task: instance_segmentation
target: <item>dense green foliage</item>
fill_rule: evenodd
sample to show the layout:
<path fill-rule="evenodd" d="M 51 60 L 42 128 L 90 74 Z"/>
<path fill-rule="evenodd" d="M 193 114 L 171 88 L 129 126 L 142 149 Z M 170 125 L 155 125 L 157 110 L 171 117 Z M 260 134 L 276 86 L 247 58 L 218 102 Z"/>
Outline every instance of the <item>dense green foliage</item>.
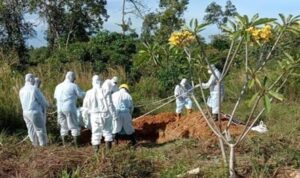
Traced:
<path fill-rule="evenodd" d="M 1 0 L 0 3 L 0 48 L 3 53 L 8 54 L 14 50 L 18 57 L 19 63 L 23 65 L 26 64 L 28 58 L 27 49 L 25 44 L 27 39 L 33 36 L 34 32 L 33 28 L 33 24 L 28 21 L 28 20 L 24 18 L 24 14 L 28 12 L 28 5 L 27 1 L 13 0 Z"/>
<path fill-rule="evenodd" d="M 76 0 L 72 1 L 60 0 L 52 1 L 34 0 L 30 0 L 30 6 L 31 12 L 36 13 L 43 19 L 47 22 L 48 26 L 47 35 L 46 37 L 50 48 L 60 48 L 68 45 L 69 43 L 81 41 L 88 41 L 90 36 L 94 34 L 99 31 L 102 26 L 103 22 L 107 20 L 108 17 L 106 7 L 105 9 L 106 0 Z"/>

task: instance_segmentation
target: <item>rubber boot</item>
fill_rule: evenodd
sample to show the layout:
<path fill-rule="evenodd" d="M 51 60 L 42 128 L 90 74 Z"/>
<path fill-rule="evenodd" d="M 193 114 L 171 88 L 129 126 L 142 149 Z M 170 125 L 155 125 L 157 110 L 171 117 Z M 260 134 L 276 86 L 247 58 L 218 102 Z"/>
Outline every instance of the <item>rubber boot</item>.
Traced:
<path fill-rule="evenodd" d="M 178 121 L 181 117 L 181 113 L 176 113 L 176 120 Z"/>
<path fill-rule="evenodd" d="M 137 143 L 135 135 L 135 133 L 131 134 L 130 137 L 131 143 L 129 143 L 133 146 L 135 146 Z"/>
<path fill-rule="evenodd" d="M 99 147 L 101 146 L 97 145 L 94 145 L 92 146 L 95 153 L 96 155 L 99 151 Z"/>
<path fill-rule="evenodd" d="M 213 114 L 213 119 L 214 121 L 218 121 L 218 114 Z"/>
<path fill-rule="evenodd" d="M 118 133 L 117 132 L 114 136 L 114 141 L 113 141 L 115 145 L 118 145 L 119 141 L 118 143 L 119 137 Z"/>
<path fill-rule="evenodd" d="M 66 146 L 66 142 L 65 139 L 66 141 L 66 136 L 61 136 L 63 146 Z"/>
<path fill-rule="evenodd" d="M 73 136 L 74 141 L 74 145 L 77 149 L 79 147 L 80 141 L 80 136 Z"/>
<path fill-rule="evenodd" d="M 106 150 L 110 150 L 112 146 L 112 142 L 111 141 L 107 141 L 105 142 L 106 146 Z"/>

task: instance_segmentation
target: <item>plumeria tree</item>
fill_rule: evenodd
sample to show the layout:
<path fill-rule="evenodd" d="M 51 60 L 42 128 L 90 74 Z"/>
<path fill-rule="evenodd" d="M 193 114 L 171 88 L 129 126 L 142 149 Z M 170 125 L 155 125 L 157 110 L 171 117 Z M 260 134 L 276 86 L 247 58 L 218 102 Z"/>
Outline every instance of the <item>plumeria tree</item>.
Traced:
<path fill-rule="evenodd" d="M 192 53 L 190 48 L 191 44 L 193 44 L 196 40 L 196 38 L 193 33 L 188 30 L 184 30 L 175 32 L 174 31 L 171 35 L 170 39 L 169 37 L 169 44 L 174 47 L 184 48 L 183 49 L 187 57 L 188 62 L 189 66 L 189 78 L 192 82 L 193 86 L 194 85 L 192 77 Z"/>
<path fill-rule="evenodd" d="M 227 54 L 223 69 L 219 78 L 213 73 L 218 83 L 222 83 L 228 74 L 236 65 L 232 65 L 238 62 L 244 67 L 243 74 L 243 83 L 240 87 L 240 93 L 232 107 L 229 120 L 225 125 L 221 123 L 221 111 L 218 113 L 219 123 L 214 122 L 211 113 L 204 111 L 209 108 L 205 105 L 201 106 L 195 96 L 192 97 L 202 115 L 210 128 L 219 139 L 223 157 L 225 164 L 228 164 L 229 170 L 229 174 L 231 178 L 236 177 L 235 168 L 235 148 L 244 141 L 251 129 L 257 122 L 264 112 L 269 112 L 271 107 L 271 102 L 275 99 L 281 101 L 283 100 L 283 96 L 280 92 L 282 88 L 288 80 L 289 77 L 295 73 L 295 67 L 299 65 L 300 60 L 299 56 L 291 55 L 284 51 L 278 55 L 273 55 L 277 51 L 281 51 L 280 46 L 284 37 L 293 33 L 299 35 L 300 30 L 298 24 L 300 19 L 298 15 L 294 17 L 290 15 L 286 17 L 279 13 L 279 20 L 272 18 L 260 18 L 257 13 L 250 20 L 248 16 L 237 15 L 234 20 L 230 21 L 222 27 L 224 34 L 229 37 L 231 44 Z M 183 48 L 186 53 L 188 60 L 192 59 L 191 54 L 188 49 L 188 45 L 195 40 L 198 44 L 201 55 L 197 57 L 211 67 L 211 63 L 205 53 L 204 47 L 200 41 L 199 36 L 199 32 L 203 30 L 208 24 L 198 24 L 198 20 L 193 20 L 190 25 L 191 29 L 178 32 L 174 32 L 169 39 L 170 44 L 178 48 Z M 246 116 L 245 125 L 240 135 L 234 138 L 231 136 L 229 128 L 233 123 L 233 119 L 240 107 L 246 103 L 250 108 Z M 276 76 L 267 69 L 271 66 L 276 69 Z M 200 88 L 203 101 L 207 100 L 202 88 Z M 229 153 L 225 153 L 225 146 L 229 147 Z M 257 54 L 255 58 L 249 52 Z M 222 108 L 222 103 L 219 101 L 219 108 Z M 248 99 L 249 93 L 253 96 Z M 221 94 L 218 99 L 221 101 Z M 200 77 L 199 82 L 203 81 Z M 221 87 L 218 91 L 221 92 Z"/>

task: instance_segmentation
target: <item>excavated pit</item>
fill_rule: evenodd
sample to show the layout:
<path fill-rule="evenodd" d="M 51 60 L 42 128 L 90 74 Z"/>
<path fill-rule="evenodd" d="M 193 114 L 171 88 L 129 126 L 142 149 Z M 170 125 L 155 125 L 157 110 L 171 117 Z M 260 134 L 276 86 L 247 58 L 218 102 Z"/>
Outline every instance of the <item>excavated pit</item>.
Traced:
<path fill-rule="evenodd" d="M 211 130 L 200 113 L 195 112 L 187 116 L 184 116 L 177 120 L 174 113 L 163 113 L 156 115 L 148 116 L 132 121 L 135 128 L 137 136 L 139 140 L 143 140 L 150 141 L 158 143 L 163 143 L 175 140 L 181 138 L 193 138 L 202 140 L 215 139 L 216 137 Z M 235 135 L 239 134 L 243 131 L 244 125 L 231 125 L 229 129 L 230 135 Z M 223 129 L 228 122 L 222 119 L 221 124 Z M 214 123 L 217 125 L 220 123 L 216 122 Z"/>
<path fill-rule="evenodd" d="M 155 115 L 149 115 L 132 121 L 135 129 L 138 141 L 147 141 L 159 143 L 164 143 L 178 139 L 183 138 L 192 138 L 202 140 L 212 140 L 216 139 L 216 137 L 211 130 L 205 121 L 202 115 L 198 112 L 195 112 L 189 115 L 184 116 L 179 119 L 176 119 L 176 115 L 173 113 L 162 113 Z M 90 144 L 91 134 L 90 130 L 86 129 L 82 129 L 81 134 L 81 142 L 84 144 Z M 229 129 L 232 136 L 239 135 L 237 134 L 241 133 L 244 127 L 243 125 L 234 125 L 232 124 Z M 225 128 L 227 123 L 228 123 L 226 119 L 222 119 L 221 124 L 222 128 Z M 125 136 L 120 138 L 120 140 L 127 139 L 129 138 Z M 219 126 L 219 122 L 213 122 L 218 126 Z"/>

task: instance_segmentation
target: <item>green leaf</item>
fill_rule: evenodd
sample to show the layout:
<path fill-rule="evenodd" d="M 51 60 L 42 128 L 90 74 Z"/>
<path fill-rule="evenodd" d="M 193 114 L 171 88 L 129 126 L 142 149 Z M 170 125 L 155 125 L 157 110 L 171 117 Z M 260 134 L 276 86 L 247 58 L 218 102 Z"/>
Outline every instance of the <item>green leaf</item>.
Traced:
<path fill-rule="evenodd" d="M 266 109 L 267 113 L 269 113 L 271 109 L 271 103 L 270 99 L 266 94 L 264 97 L 264 106 Z"/>
<path fill-rule="evenodd" d="M 233 21 L 229 20 L 228 22 L 231 26 L 234 32 L 235 31 L 237 30 L 237 26 L 236 25 Z"/>
<path fill-rule="evenodd" d="M 226 32 L 231 33 L 232 31 L 233 30 L 229 27 L 224 25 L 221 25 L 221 29 L 225 31 Z"/>
<path fill-rule="evenodd" d="M 284 50 L 284 54 L 288 59 L 293 60 L 293 58 L 290 54 L 285 51 Z"/>
<path fill-rule="evenodd" d="M 251 88 L 254 86 L 255 80 L 254 81 L 253 79 L 249 81 L 249 83 L 248 87 Z"/>
<path fill-rule="evenodd" d="M 292 33 L 296 35 L 298 35 L 300 32 L 299 28 L 297 27 L 289 27 L 287 30 Z"/>
<path fill-rule="evenodd" d="M 257 20 L 259 16 L 259 14 L 257 13 L 251 18 L 251 22 L 253 22 Z"/>
<path fill-rule="evenodd" d="M 252 23 L 254 24 L 251 25 L 256 26 L 264 24 L 275 21 L 277 19 L 273 18 L 262 18 L 258 20 Z"/>
<path fill-rule="evenodd" d="M 274 91 L 269 91 L 268 93 L 273 97 L 278 100 L 281 101 L 283 101 L 283 95 Z"/>
<path fill-rule="evenodd" d="M 196 22 L 195 23 L 197 22 L 196 31 L 196 33 L 203 31 L 207 25 L 208 27 L 208 25 L 212 23 L 207 23 L 199 24 L 198 26 L 198 21 L 194 21 Z"/>
<path fill-rule="evenodd" d="M 255 77 L 254 79 L 257 84 L 258 84 L 261 89 L 262 87 L 261 83 L 258 78 Z"/>
<path fill-rule="evenodd" d="M 251 37 L 250 33 L 246 33 L 246 41 L 249 41 L 247 42 L 251 41 Z"/>
<path fill-rule="evenodd" d="M 198 20 L 196 18 L 195 20 L 194 24 L 195 22 L 195 27 L 198 27 Z"/>
<path fill-rule="evenodd" d="M 140 49 L 139 54 L 143 54 L 147 52 L 145 50 L 141 50 Z"/>
<path fill-rule="evenodd" d="M 193 25 L 194 19 L 191 19 L 189 25 L 191 28 Z"/>
<path fill-rule="evenodd" d="M 248 102 L 248 107 L 251 107 L 253 104 L 256 98 L 258 97 L 259 93 L 258 92 L 254 94 Z"/>
<path fill-rule="evenodd" d="M 265 76 L 263 82 L 263 86 L 265 87 L 267 83 L 268 79 L 267 76 Z"/>
<path fill-rule="evenodd" d="M 279 15 L 281 19 L 281 20 L 283 23 L 284 26 L 286 23 L 285 16 L 281 13 L 279 13 Z"/>

